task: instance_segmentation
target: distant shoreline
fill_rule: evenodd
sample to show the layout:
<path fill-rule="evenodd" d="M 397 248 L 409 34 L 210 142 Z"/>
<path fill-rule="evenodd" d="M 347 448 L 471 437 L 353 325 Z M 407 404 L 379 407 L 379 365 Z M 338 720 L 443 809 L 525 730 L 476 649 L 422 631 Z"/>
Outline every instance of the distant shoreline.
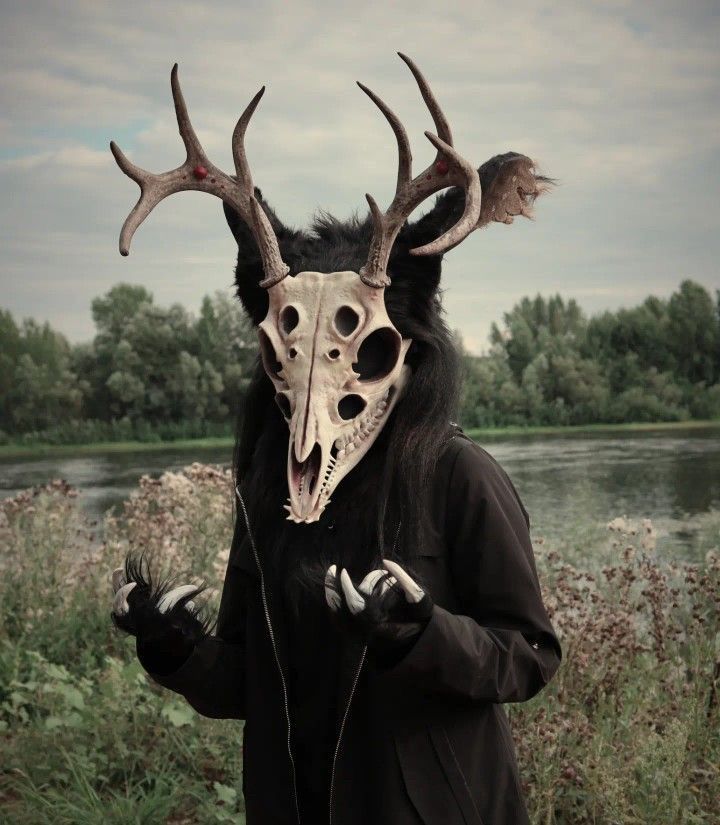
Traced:
<path fill-rule="evenodd" d="M 151 442 L 128 441 L 124 442 L 99 442 L 86 444 L 48 445 L 0 445 L 0 460 L 15 458 L 81 454 L 139 452 L 157 452 L 167 450 L 215 448 L 233 448 L 234 436 L 209 438 L 185 439 L 171 441 Z M 491 428 L 469 428 L 464 431 L 473 439 L 529 435 L 555 435 L 596 433 L 645 432 L 654 431 L 720 429 L 720 420 L 691 420 L 682 422 L 632 423 L 558 426 L 514 426 Z"/>

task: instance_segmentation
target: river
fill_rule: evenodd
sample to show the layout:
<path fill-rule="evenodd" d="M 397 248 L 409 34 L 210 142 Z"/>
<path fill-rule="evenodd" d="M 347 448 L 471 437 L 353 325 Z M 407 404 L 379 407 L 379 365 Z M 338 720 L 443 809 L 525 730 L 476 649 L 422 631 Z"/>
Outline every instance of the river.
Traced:
<path fill-rule="evenodd" d="M 614 517 L 625 515 L 633 519 L 650 518 L 659 530 L 659 546 L 664 553 L 679 557 L 692 557 L 720 543 L 720 428 L 716 429 L 602 433 L 579 433 L 483 437 L 480 442 L 510 474 L 531 516 L 533 535 L 560 542 L 582 544 L 580 525 L 598 530 Z M 63 478 L 81 490 L 81 504 L 92 517 L 99 517 L 109 508 L 121 504 L 142 474 L 160 475 L 163 471 L 178 469 L 195 461 L 229 466 L 232 448 L 205 448 L 151 452 L 101 453 L 89 455 L 0 459 L 0 498 L 53 478 Z"/>

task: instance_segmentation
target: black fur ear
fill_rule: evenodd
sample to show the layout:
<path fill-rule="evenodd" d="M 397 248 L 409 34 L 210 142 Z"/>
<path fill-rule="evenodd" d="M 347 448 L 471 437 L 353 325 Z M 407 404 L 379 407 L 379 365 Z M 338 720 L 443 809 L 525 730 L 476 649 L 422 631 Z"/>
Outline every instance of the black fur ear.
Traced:
<path fill-rule="evenodd" d="M 255 325 L 259 324 L 267 314 L 268 302 L 267 291 L 259 286 L 259 282 L 264 278 L 263 266 L 258 247 L 252 232 L 246 223 L 231 206 L 224 202 L 223 207 L 227 223 L 238 245 L 238 255 L 235 273 L 236 292 L 249 316 Z M 255 197 L 264 210 L 276 235 L 283 260 L 293 269 L 294 256 L 293 247 L 302 234 L 287 227 L 282 223 L 269 205 L 265 202 L 259 189 L 255 187 Z"/>
<path fill-rule="evenodd" d="M 411 249 L 423 244 L 424 240 L 419 240 L 415 232 L 416 225 L 406 225 L 399 234 L 394 244 L 388 263 L 388 274 L 391 280 L 390 286 L 386 288 L 385 299 L 389 314 L 393 318 L 393 308 L 402 306 L 407 314 L 422 323 L 429 323 L 428 314 L 436 312 L 435 299 L 440 283 L 442 255 L 420 256 L 410 254 Z"/>

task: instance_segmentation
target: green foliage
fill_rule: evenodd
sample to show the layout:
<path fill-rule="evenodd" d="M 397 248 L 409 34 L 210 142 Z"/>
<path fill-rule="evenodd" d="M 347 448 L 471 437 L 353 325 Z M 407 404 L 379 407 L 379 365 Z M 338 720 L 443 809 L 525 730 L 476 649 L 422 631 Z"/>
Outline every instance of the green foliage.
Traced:
<path fill-rule="evenodd" d="M 465 426 L 552 425 L 635 422 L 682 421 L 693 418 L 710 419 L 720 417 L 720 309 L 701 285 L 685 280 L 667 302 L 651 296 L 638 307 L 603 313 L 587 321 L 575 301 L 565 302 L 560 296 L 524 298 L 505 316 L 503 330 L 493 324 L 490 352 L 480 358 L 464 353 L 465 381 L 460 417 Z"/>
<path fill-rule="evenodd" d="M 195 319 L 176 303 L 167 309 L 156 305 L 145 288 L 121 283 L 91 303 L 97 333 L 92 343 L 70 346 L 62 336 L 29 320 L 18 327 L 9 312 L 0 311 L 0 443 L 78 443 L 108 440 L 164 440 L 229 434 L 240 409 L 257 350 L 255 335 L 238 302 L 221 293 L 204 297 L 199 318 Z"/>
<path fill-rule="evenodd" d="M 201 718 L 181 698 L 152 684 L 136 660 L 133 641 L 113 629 L 109 616 L 110 596 L 108 572 L 120 563 L 129 535 L 118 526 L 110 543 L 98 544 L 94 526 L 81 515 L 74 490 L 59 481 L 0 503 L 0 535 L 3 575 L 0 579 L 0 802 L 4 821 L 25 825 L 66 823 L 70 825 L 184 823 L 245 822 L 239 785 L 241 774 L 241 724 Z M 130 503 L 125 514 L 126 531 L 147 532 L 149 542 L 165 543 L 164 561 L 168 561 L 167 542 L 173 543 L 175 565 L 187 561 L 191 543 L 200 547 L 199 535 L 205 534 L 215 547 L 212 560 L 209 550 L 199 558 L 214 600 L 225 564 L 212 565 L 230 544 L 230 477 L 209 469 L 184 475 L 168 474 L 159 487 L 175 497 L 175 519 L 163 522 L 165 535 L 149 538 L 157 516 L 148 514 L 146 503 L 159 486 L 149 483 L 136 510 Z"/>
<path fill-rule="evenodd" d="M 679 290 L 672 295 L 668 303 L 668 319 L 669 345 L 677 366 L 677 374 L 692 382 L 702 381 L 708 383 L 720 380 L 718 357 L 720 346 L 720 330 L 716 311 L 710 296 L 702 286 L 686 279 L 680 286 Z"/>
<path fill-rule="evenodd" d="M 197 319 L 177 304 L 161 308 L 143 287 L 120 283 L 91 303 L 97 334 L 92 342 L 70 346 L 63 336 L 29 319 L 18 326 L 9 312 L 0 310 L 0 444 L 62 444 L 125 440 L 156 441 L 230 434 L 241 408 L 257 352 L 256 336 L 239 303 L 223 293 L 204 297 Z M 481 427 L 675 421 L 720 418 L 720 306 L 701 285 L 685 280 L 667 301 L 651 296 L 637 307 L 599 314 L 588 320 L 576 302 L 559 296 L 524 298 L 504 316 L 503 327 L 492 326 L 490 352 L 480 357 L 464 353 L 465 381 L 459 420 L 467 427 Z"/>
<path fill-rule="evenodd" d="M 22 432 L 65 423 L 80 416 L 86 384 L 72 369 L 71 349 L 66 339 L 47 324 L 41 326 L 28 318 L 18 327 L 8 312 L 0 311 L 0 426 L 9 432 Z"/>

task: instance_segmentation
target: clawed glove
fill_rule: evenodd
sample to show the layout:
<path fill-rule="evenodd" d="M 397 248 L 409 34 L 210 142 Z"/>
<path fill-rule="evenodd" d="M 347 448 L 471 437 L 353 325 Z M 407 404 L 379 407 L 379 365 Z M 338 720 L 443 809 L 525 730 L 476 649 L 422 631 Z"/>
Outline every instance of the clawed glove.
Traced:
<path fill-rule="evenodd" d="M 432 599 L 405 571 L 401 566 L 391 560 L 383 560 L 383 568 L 370 571 L 356 589 L 347 570 L 341 569 L 339 576 L 335 564 L 328 569 L 325 580 L 325 594 L 328 605 L 335 615 L 345 618 L 348 624 L 362 635 L 366 643 L 380 653 L 405 652 L 422 632 L 430 618 L 433 607 Z"/>
<path fill-rule="evenodd" d="M 193 585 L 181 585 L 171 589 L 166 583 L 155 583 L 142 569 L 142 565 L 128 558 L 124 566 L 112 572 L 112 585 L 114 597 L 111 615 L 116 627 L 136 637 L 137 654 L 142 664 L 149 672 L 164 675 L 171 673 L 185 662 L 199 641 L 209 632 L 208 623 L 201 617 L 193 600 L 204 588 Z"/>

